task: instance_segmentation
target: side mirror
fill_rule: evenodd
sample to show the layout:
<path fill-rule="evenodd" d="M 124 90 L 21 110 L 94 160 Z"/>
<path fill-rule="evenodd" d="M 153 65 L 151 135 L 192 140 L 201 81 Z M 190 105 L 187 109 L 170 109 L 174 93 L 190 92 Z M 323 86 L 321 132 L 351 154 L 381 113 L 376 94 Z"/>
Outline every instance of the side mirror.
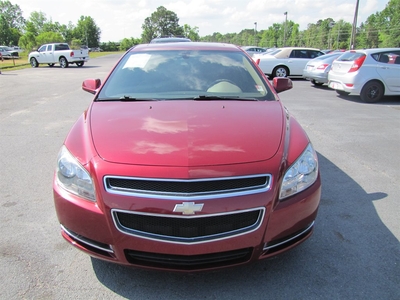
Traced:
<path fill-rule="evenodd" d="M 293 88 L 293 84 L 291 80 L 291 79 L 284 77 L 275 77 L 273 80 L 273 86 L 277 93 L 279 93 Z"/>
<path fill-rule="evenodd" d="M 85 79 L 82 84 L 82 88 L 83 90 L 92 94 L 96 94 L 101 85 L 101 80 L 99 79 Z"/>

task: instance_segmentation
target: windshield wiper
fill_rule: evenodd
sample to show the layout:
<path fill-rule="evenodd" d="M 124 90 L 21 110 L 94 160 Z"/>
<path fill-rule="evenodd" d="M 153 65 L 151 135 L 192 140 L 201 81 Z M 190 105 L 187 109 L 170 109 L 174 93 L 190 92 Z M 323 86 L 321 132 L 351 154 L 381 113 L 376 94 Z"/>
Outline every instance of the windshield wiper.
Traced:
<path fill-rule="evenodd" d="M 124 101 L 158 101 L 162 99 L 146 98 L 140 98 L 132 97 L 128 95 L 124 95 L 124 96 L 119 98 L 119 100 Z"/>
<path fill-rule="evenodd" d="M 95 100 L 100 101 L 127 101 L 125 102 L 134 101 L 157 101 L 164 100 L 164 99 L 146 98 L 138 98 L 125 95 L 126 96 L 124 96 L 117 98 L 98 98 Z"/>
<path fill-rule="evenodd" d="M 226 96 L 208 95 L 200 95 L 198 96 L 193 98 L 193 100 L 198 100 L 196 101 L 203 100 L 228 100 L 245 101 L 259 101 L 258 99 L 254 98 L 245 98 L 237 96 Z"/>

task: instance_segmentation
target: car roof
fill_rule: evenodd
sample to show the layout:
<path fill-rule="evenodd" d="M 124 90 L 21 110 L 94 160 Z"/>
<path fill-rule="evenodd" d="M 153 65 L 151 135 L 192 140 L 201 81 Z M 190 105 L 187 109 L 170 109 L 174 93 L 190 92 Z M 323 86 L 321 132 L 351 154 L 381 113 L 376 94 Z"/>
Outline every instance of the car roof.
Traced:
<path fill-rule="evenodd" d="M 130 51 L 134 51 L 134 52 L 138 51 L 157 50 L 200 50 L 229 51 L 235 51 L 244 52 L 239 47 L 232 44 L 219 43 L 199 42 L 190 42 L 192 43 L 184 42 L 179 42 L 175 43 L 159 43 L 141 44 L 133 47 Z"/>
<path fill-rule="evenodd" d="M 281 47 L 283 48 L 278 48 L 280 51 L 274 54 L 272 54 L 273 57 L 278 58 L 287 58 L 288 54 L 289 56 L 291 52 L 293 50 L 310 50 L 322 52 L 320 50 L 316 48 L 300 47 Z"/>
<path fill-rule="evenodd" d="M 379 52 L 385 52 L 396 51 L 400 51 L 400 48 L 371 48 L 369 49 L 361 49 L 349 50 L 346 52 L 363 52 L 367 54 Z"/>

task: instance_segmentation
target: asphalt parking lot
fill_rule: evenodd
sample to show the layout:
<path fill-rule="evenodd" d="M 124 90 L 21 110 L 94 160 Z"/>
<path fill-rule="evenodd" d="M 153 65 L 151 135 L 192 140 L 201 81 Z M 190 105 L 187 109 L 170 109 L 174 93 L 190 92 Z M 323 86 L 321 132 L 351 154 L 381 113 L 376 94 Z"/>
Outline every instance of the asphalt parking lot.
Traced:
<path fill-rule="evenodd" d="M 340 97 L 327 87 L 315 88 L 306 80 L 294 79 L 294 89 L 280 94 L 282 102 L 304 127 L 318 152 L 323 185 L 321 203 L 314 234 L 310 239 L 295 249 L 277 258 L 242 267 L 211 273 L 187 275 L 156 272 L 127 268 L 93 259 L 69 245 L 61 237 L 52 199 L 52 178 L 57 154 L 69 129 L 91 101 L 92 95 L 81 90 L 81 82 L 87 78 L 105 78 L 119 55 L 111 55 L 91 60 L 82 68 L 72 67 L 65 69 L 44 67 L 4 72 L 0 76 L 0 185 L 1 189 L 0 206 L 1 218 L 0 229 L 0 294 L 2 299 L 242 299 L 400 299 L 400 187 L 400 97 L 386 97 L 381 103 L 365 104 L 356 96 Z"/>

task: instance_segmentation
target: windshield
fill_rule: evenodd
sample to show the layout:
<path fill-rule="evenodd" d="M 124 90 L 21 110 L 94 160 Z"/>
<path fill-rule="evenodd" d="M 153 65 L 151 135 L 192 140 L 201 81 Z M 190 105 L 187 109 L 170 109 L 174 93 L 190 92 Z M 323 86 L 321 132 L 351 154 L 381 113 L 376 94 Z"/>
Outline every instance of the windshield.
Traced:
<path fill-rule="evenodd" d="M 174 100 L 178 99 L 209 100 L 219 99 L 248 100 L 275 100 L 275 97 L 264 80 L 256 70 L 253 64 L 244 53 L 238 51 L 184 50 L 155 50 L 146 52 L 130 52 L 125 55 L 106 82 L 98 96 L 97 101 L 124 100 Z"/>

